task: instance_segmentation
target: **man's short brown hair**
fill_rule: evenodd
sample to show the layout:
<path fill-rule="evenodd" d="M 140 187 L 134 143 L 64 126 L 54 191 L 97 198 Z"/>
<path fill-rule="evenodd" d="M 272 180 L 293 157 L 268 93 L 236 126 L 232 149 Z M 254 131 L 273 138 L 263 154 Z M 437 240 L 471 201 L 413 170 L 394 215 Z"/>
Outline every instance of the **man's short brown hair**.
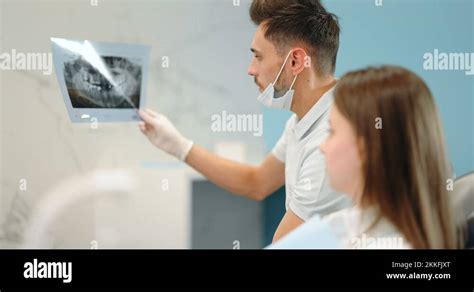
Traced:
<path fill-rule="evenodd" d="M 319 0 L 253 0 L 250 9 L 250 16 L 253 22 L 257 25 L 264 23 L 266 30 L 265 37 L 274 43 L 280 54 L 284 54 L 285 49 L 295 42 L 301 41 L 309 46 L 310 52 L 308 52 L 312 60 L 316 59 L 313 65 L 318 73 L 325 76 L 334 73 L 339 45 L 339 39 L 340 29 L 337 16 L 326 11 Z"/>

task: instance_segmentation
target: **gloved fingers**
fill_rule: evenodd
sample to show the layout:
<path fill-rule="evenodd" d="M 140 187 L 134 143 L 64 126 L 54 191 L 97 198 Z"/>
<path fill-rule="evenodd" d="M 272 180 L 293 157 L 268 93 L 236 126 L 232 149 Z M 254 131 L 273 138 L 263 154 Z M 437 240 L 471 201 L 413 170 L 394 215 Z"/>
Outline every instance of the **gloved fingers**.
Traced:
<path fill-rule="evenodd" d="M 153 124 L 155 117 L 148 113 L 147 111 L 139 110 L 139 115 L 143 120 L 145 123 L 149 124 Z"/>
<path fill-rule="evenodd" d="M 141 133 L 146 133 L 146 123 L 142 121 L 143 122 L 139 122 L 139 129 L 143 132 Z"/>
<path fill-rule="evenodd" d="M 144 110 L 153 117 L 157 117 L 159 114 L 156 112 L 148 108 Z"/>
<path fill-rule="evenodd" d="M 154 125 L 152 124 L 147 123 L 143 123 L 143 125 L 139 125 L 139 128 L 141 132 L 145 135 L 149 137 L 151 135 L 156 135 L 156 129 Z"/>

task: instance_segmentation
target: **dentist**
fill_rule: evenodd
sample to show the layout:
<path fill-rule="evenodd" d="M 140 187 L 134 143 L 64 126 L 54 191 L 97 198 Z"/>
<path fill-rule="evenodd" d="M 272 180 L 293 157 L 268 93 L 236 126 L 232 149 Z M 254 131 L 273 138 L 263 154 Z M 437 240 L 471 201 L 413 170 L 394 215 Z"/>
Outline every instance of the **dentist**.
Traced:
<path fill-rule="evenodd" d="M 201 173 L 211 181 L 229 192 L 256 200 L 263 200 L 285 184 L 286 190 L 286 212 L 274 235 L 274 242 L 309 219 L 314 216 L 324 216 L 351 205 L 348 197 L 334 191 L 328 185 L 328 179 L 325 172 L 325 161 L 319 147 L 328 134 L 328 120 L 329 110 L 333 101 L 333 90 L 336 83 L 334 73 L 339 42 L 339 25 L 336 17 L 325 10 L 318 0 L 254 0 L 250 8 L 250 18 L 258 26 L 251 47 L 254 56 L 247 73 L 253 77 L 261 93 L 257 99 L 267 107 L 290 110 L 295 114 L 286 123 L 284 132 L 272 151 L 260 165 L 253 166 L 236 162 L 216 156 L 181 135 L 165 116 L 148 109 L 140 111 L 140 115 L 143 120 L 139 125 L 140 129 L 155 146 L 185 162 Z"/>

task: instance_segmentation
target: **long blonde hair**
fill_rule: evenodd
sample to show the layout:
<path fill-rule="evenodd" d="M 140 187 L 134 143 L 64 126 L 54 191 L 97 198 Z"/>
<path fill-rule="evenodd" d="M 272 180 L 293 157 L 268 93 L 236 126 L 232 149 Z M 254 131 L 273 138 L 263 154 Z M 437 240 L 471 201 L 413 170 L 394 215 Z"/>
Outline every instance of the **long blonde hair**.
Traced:
<path fill-rule="evenodd" d="M 395 225 L 409 243 L 415 248 L 455 248 L 458 244 L 457 232 L 452 213 L 451 203 L 448 197 L 447 180 L 451 178 L 445 148 L 443 132 L 438 112 L 430 90 L 422 79 L 412 72 L 401 67 L 389 66 L 373 67 L 348 73 L 341 78 L 335 89 L 335 105 L 339 111 L 352 125 L 358 137 L 363 138 L 363 170 L 364 179 L 361 199 L 363 204 L 378 206 L 381 215 Z"/>

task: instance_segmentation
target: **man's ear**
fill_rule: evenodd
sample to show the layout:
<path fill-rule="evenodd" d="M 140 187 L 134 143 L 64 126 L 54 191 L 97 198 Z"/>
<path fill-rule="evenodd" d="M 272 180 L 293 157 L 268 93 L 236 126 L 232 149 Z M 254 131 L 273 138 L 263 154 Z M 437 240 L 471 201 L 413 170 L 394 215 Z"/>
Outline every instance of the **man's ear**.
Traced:
<path fill-rule="evenodd" d="M 311 59 L 310 57 L 303 48 L 296 47 L 298 48 L 294 48 L 290 57 L 291 66 L 293 75 L 299 75 L 306 67 L 310 67 L 311 65 Z"/>

